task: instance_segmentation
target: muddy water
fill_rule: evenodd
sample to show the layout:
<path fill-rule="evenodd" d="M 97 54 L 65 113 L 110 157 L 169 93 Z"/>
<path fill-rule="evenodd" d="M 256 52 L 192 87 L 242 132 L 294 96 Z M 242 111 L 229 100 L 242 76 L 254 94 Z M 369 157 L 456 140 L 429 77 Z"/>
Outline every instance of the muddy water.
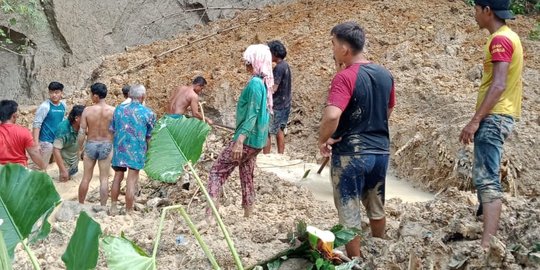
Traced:
<path fill-rule="evenodd" d="M 318 200 L 333 203 L 333 198 L 332 187 L 330 179 L 330 167 L 328 166 L 323 170 L 321 174 L 317 174 L 320 164 L 308 163 L 301 160 L 292 160 L 286 156 L 274 154 L 262 155 L 257 156 L 257 164 L 259 168 L 265 171 L 274 173 L 279 177 L 285 180 L 304 186 L 310 190 Z M 434 195 L 416 188 L 406 181 L 396 178 L 390 171 L 386 179 L 386 199 L 398 198 L 405 202 L 413 202 L 428 201 L 433 199 Z"/>

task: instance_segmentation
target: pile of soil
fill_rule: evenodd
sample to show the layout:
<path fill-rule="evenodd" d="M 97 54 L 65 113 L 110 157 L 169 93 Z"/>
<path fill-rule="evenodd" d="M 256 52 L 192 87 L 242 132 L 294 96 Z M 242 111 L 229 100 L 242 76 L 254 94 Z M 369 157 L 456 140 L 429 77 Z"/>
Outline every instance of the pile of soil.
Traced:
<path fill-rule="evenodd" d="M 205 91 L 206 113 L 224 123 L 234 126 L 235 103 L 248 78 L 241 60 L 241 54 L 249 44 L 265 42 L 275 39 L 283 41 L 288 49 L 287 61 L 291 64 L 293 76 L 293 100 L 288 153 L 298 158 L 313 161 L 319 158 L 316 143 L 319 122 L 328 87 L 335 70 L 333 64 L 329 31 L 335 24 L 349 20 L 356 20 L 366 29 L 368 58 L 387 67 L 395 77 L 398 104 L 391 118 L 392 150 L 399 153 L 392 158 L 393 166 L 401 177 L 418 181 L 433 192 L 449 186 L 465 189 L 470 188 L 471 149 L 463 146 L 458 142 L 459 133 L 473 115 L 477 89 L 480 82 L 483 53 L 482 49 L 488 34 L 485 30 L 479 30 L 473 16 L 473 8 L 460 1 L 388 1 L 300 1 L 294 4 L 270 7 L 260 11 L 240 13 L 234 19 L 213 23 L 194 32 L 175 39 L 137 48 L 132 51 L 108 57 L 94 75 L 94 81 L 106 82 L 119 98 L 123 84 L 142 83 L 148 88 L 148 103 L 158 114 L 162 114 L 169 96 L 178 85 L 188 84 L 195 75 L 203 75 L 209 79 L 209 85 Z M 525 54 L 523 116 L 505 145 L 503 180 L 508 190 L 515 194 L 540 195 L 540 183 L 536 180 L 540 173 L 539 148 L 534 146 L 540 130 L 539 98 L 540 68 L 540 42 L 527 39 L 529 33 L 535 26 L 535 18 L 518 16 L 517 20 L 508 23 L 522 38 Z M 153 57 L 172 48 L 178 49 L 155 59 Z M 131 69 L 142 62 L 147 62 L 142 69 Z"/>
<path fill-rule="evenodd" d="M 249 78 L 241 61 L 241 54 L 248 45 L 278 39 L 284 41 L 289 53 L 287 57 L 293 72 L 293 107 L 286 151 L 291 156 L 311 163 L 320 159 L 316 145 L 318 126 L 328 87 L 334 72 L 329 31 L 336 23 L 354 19 L 366 28 L 368 58 L 387 67 L 395 77 L 398 102 L 391 119 L 393 166 L 399 176 L 414 181 L 425 190 L 440 191 L 431 202 L 405 203 L 396 199 L 387 201 L 388 239 L 383 240 L 367 237 L 362 249 L 367 266 L 374 265 L 379 269 L 403 269 L 411 265 L 420 269 L 479 269 L 487 266 L 508 269 L 535 268 L 527 254 L 538 240 L 540 214 L 537 196 L 540 192 L 540 176 L 539 148 L 534 146 L 540 130 L 540 109 L 537 105 L 540 97 L 540 42 L 525 38 L 535 25 L 535 18 L 518 16 L 510 25 L 522 38 L 525 54 L 523 116 L 505 145 L 503 181 L 512 195 L 527 195 L 531 197 L 506 196 L 498 241 L 486 255 L 479 247 L 481 224 L 474 215 L 476 199 L 474 194 L 462 190 L 470 189 L 471 148 L 461 146 L 458 140 L 460 130 L 472 116 L 481 74 L 482 48 L 488 33 L 477 29 L 472 9 L 461 1 L 428 0 L 380 1 L 358 0 L 331 1 L 311 0 L 239 13 L 232 19 L 198 27 L 193 33 L 135 48 L 124 53 L 107 57 L 101 67 L 95 71 L 91 80 L 106 83 L 113 94 L 107 99 L 115 105 L 122 100 L 120 89 L 124 84 L 143 83 L 148 89 L 147 105 L 161 115 L 173 90 L 180 85 L 188 84 L 195 75 L 204 75 L 210 82 L 204 94 L 205 112 L 219 122 L 233 126 L 236 99 Z M 279 176 L 256 169 L 257 206 L 253 217 L 243 219 L 238 175 L 234 173 L 226 186 L 220 209 L 245 265 L 252 265 L 281 251 L 288 245 L 282 241 L 298 219 L 325 229 L 337 223 L 337 213 L 331 204 L 318 202 L 307 189 L 282 180 Z M 122 231 L 146 250 L 151 250 L 161 206 L 156 208 L 156 200 L 166 200 L 166 204 L 188 204 L 196 191 L 182 191 L 179 185 L 166 185 L 142 179 L 143 193 L 139 199 L 139 211 L 133 216 L 110 217 L 98 207 L 90 210 L 107 233 L 118 234 Z M 159 269 L 209 269 L 209 264 L 179 215 L 171 214 L 165 224 L 158 260 Z M 69 220 L 57 220 L 50 238 L 33 247 L 42 263 L 53 269 L 64 267 L 60 259 L 75 225 L 75 215 Z M 224 269 L 234 269 L 234 264 L 223 238 L 215 227 L 203 235 Z M 197 165 L 204 181 L 213 159 L 231 136 L 215 129 L 208 140 L 205 161 Z M 196 222 L 204 218 L 204 198 L 197 194 L 188 210 Z M 71 103 L 83 103 L 89 100 L 85 91 L 71 97 Z M 29 268 L 24 254 L 19 251 L 16 269 Z M 187 244 L 178 246 L 174 240 L 180 235 L 186 236 Z M 98 204 L 98 194 L 96 190 L 88 196 L 91 203 Z M 180 48 L 160 57 L 153 57 L 173 48 Z M 100 258 L 100 268 L 105 268 L 105 262 Z M 131 69 L 144 61 L 142 68 Z M 31 120 L 31 113 L 22 116 Z"/>
<path fill-rule="evenodd" d="M 370 238 L 368 220 L 364 217 L 362 252 L 365 258 L 362 264 L 367 269 L 404 269 L 410 265 L 417 269 L 464 269 L 483 269 L 487 266 L 500 269 L 535 269 L 534 259 L 539 259 L 528 254 L 538 242 L 540 211 L 540 202 L 536 199 L 505 197 L 498 238 L 493 239 L 493 248 L 486 253 L 479 248 L 482 224 L 475 216 L 476 198 L 474 194 L 451 188 L 435 195 L 433 201 L 409 203 L 396 198 L 386 201 L 387 223 L 386 239 Z M 233 240 L 245 267 L 252 266 L 273 256 L 289 247 L 287 235 L 294 230 L 296 223 L 301 220 L 320 228 L 329 228 L 338 223 L 336 211 L 332 204 L 317 200 L 307 188 L 282 179 L 276 175 L 257 168 L 255 172 L 257 199 L 254 215 L 248 218 L 242 216 L 240 184 L 237 172 L 233 173 L 225 186 L 219 210 Z M 53 229 L 47 239 L 32 246 L 40 264 L 48 269 L 63 269 L 62 255 L 75 228 L 77 215 L 81 211 L 87 211 L 101 226 L 105 235 L 118 235 L 122 232 L 149 253 L 151 253 L 159 223 L 160 211 L 163 207 L 174 204 L 183 204 L 195 224 L 205 220 L 205 198 L 194 188 L 183 190 L 180 184 L 163 184 L 151 181 L 142 173 L 140 185 L 143 193 L 137 199 L 136 210 L 133 215 L 108 216 L 106 208 L 99 206 L 99 188 L 96 178 L 92 183 L 85 206 L 76 203 L 77 185 L 82 174 L 77 174 L 75 180 L 67 183 L 54 182 L 65 201 L 58 208 L 52 219 Z M 157 256 L 158 269 L 211 269 L 210 264 L 178 212 L 171 212 L 166 218 Z M 222 269 L 235 269 L 235 265 L 223 237 L 217 226 L 201 227 L 204 239 L 216 257 Z M 225 142 L 223 134 L 210 134 L 207 146 L 208 150 L 202 160 L 197 166 L 202 178 L 207 180 L 207 170 L 211 163 L 212 149 L 221 149 Z M 14 269 L 31 269 L 25 253 L 19 245 Z M 301 269 L 302 261 L 294 261 L 284 265 L 282 269 Z M 104 255 L 101 251 L 97 269 L 107 269 Z M 124 196 L 120 196 L 122 208 L 124 203 Z"/>

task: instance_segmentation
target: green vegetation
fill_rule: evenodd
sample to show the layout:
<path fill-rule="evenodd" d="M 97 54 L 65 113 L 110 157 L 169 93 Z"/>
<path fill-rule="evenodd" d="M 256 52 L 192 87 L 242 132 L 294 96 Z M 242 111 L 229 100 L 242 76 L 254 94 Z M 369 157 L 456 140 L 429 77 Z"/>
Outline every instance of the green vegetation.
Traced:
<path fill-rule="evenodd" d="M 98 247 L 99 249 L 99 237 L 101 236 L 102 232 L 100 224 L 96 222 L 85 212 L 81 212 L 77 221 L 76 227 L 65 252 L 62 257 L 63 260 L 68 270 L 87 269 L 93 269 L 96 267 L 99 254 Z"/>
<path fill-rule="evenodd" d="M 310 270 L 350 270 L 358 262 L 354 260 L 350 262 L 342 263 L 340 259 L 334 260 L 327 258 L 328 254 L 324 254 L 320 250 L 316 250 L 312 248 L 308 240 L 307 231 L 307 224 L 303 221 L 299 221 L 294 232 L 288 234 L 289 240 L 293 247 L 277 254 L 277 255 L 270 259 L 260 263 L 251 269 L 263 269 L 278 270 L 282 263 L 290 258 L 302 258 L 311 262 L 311 266 L 306 269 Z M 337 225 L 329 230 L 335 235 L 334 247 L 336 248 L 344 245 L 360 234 L 360 231 L 353 229 L 347 229 L 340 225 Z"/>
<path fill-rule="evenodd" d="M 49 234 L 51 227 L 47 219 L 54 209 L 60 202 L 60 197 L 55 188 L 51 178 L 45 173 L 30 170 L 18 164 L 9 164 L 4 166 L 0 166 L 0 219 L 4 221 L 0 226 L 3 236 L 9 257 L 13 259 L 14 255 L 14 251 L 17 244 L 22 243 L 35 269 L 39 269 L 39 265 L 35 256 L 27 244 L 27 240 L 36 241 L 44 238 Z"/>
<path fill-rule="evenodd" d="M 9 19 L 7 20 L 8 24 L 7 26 L 0 25 L 0 49 L 2 49 L 19 55 L 26 52 L 27 48 L 31 45 L 31 41 L 25 37 L 23 39 L 19 36 L 14 36 L 10 27 L 13 27 L 19 23 L 19 19 L 21 19 L 25 22 L 25 26 L 35 27 L 44 21 L 43 15 L 41 12 L 41 6 L 38 0 L 0 0 L 0 12 L 6 14 Z"/>
<path fill-rule="evenodd" d="M 188 161 L 197 162 L 201 155 L 204 142 L 210 130 L 209 125 L 197 119 L 191 118 L 186 118 L 176 119 L 169 117 L 163 117 L 157 123 L 153 131 L 149 149 L 146 158 L 145 168 L 144 169 L 148 176 L 152 179 L 168 183 L 174 183 L 185 171 L 184 167 L 187 165 Z"/>
<path fill-rule="evenodd" d="M 237 269 L 243 270 L 242 263 L 227 229 L 218 212 L 211 198 L 207 192 L 202 181 L 193 167 L 192 162 L 198 161 L 201 155 L 203 146 L 210 129 L 209 125 L 197 119 L 189 118 L 174 119 L 169 117 L 163 117 L 158 122 L 153 130 L 144 170 L 151 179 L 168 183 L 174 183 L 187 169 L 194 176 L 200 189 L 204 194 L 222 232 L 235 261 Z M 180 213 L 184 218 L 215 269 L 219 269 L 218 265 L 198 233 L 194 227 L 190 225 L 191 221 L 189 217 L 182 207 L 175 206 L 174 209 L 179 209 Z M 159 240 L 159 234 L 162 225 L 160 225 L 156 245 Z M 165 212 L 163 212 L 161 223 L 163 223 Z M 157 250 L 157 246 L 154 247 L 154 257 Z"/>
<path fill-rule="evenodd" d="M 101 241 L 104 252 L 107 259 L 107 265 L 109 269 L 114 269 L 118 270 L 122 269 L 141 270 L 153 270 L 157 269 L 156 266 L 155 257 L 149 257 L 144 250 L 128 239 L 127 239 L 122 232 L 121 237 L 107 236 Z"/>
<path fill-rule="evenodd" d="M 518 15 L 534 13 L 535 12 L 540 12 L 540 1 L 536 0 L 512 0 L 511 3 L 510 9 L 512 10 L 514 14 Z M 473 0 L 465 0 L 466 3 L 472 6 L 473 6 L 475 1 Z"/>
<path fill-rule="evenodd" d="M 51 179 L 47 174 L 30 170 L 17 164 L 10 164 L 0 167 L 0 269 L 10 269 L 15 247 L 21 241 L 28 254 L 35 270 L 40 269 L 37 259 L 26 243 L 29 238 L 34 241 L 46 237 L 50 231 L 50 224 L 46 221 L 49 215 L 60 202 L 60 198 Z M 141 248 L 122 234 L 118 237 L 109 235 L 102 236 L 101 226 L 84 212 L 80 213 L 74 233 L 62 258 L 67 269 L 95 269 L 98 259 L 100 242 L 106 258 L 108 268 L 114 270 L 128 269 L 139 270 L 157 270 L 156 258 L 165 216 L 168 210 L 177 210 L 185 220 L 212 265 L 212 269 L 220 269 L 215 258 L 210 251 L 186 212 L 180 204 L 163 209 L 151 257 Z M 153 134 L 155 136 L 149 146 L 155 152 L 149 152 L 147 158 L 150 165 L 145 168 L 149 175 L 156 175 L 158 180 L 165 182 L 174 182 L 184 171 L 184 165 L 195 178 L 200 189 L 206 197 L 226 240 L 236 264 L 237 269 L 243 270 L 242 263 L 226 228 L 202 182 L 192 165 L 192 160 L 198 160 L 201 154 L 203 145 L 210 128 L 206 123 L 195 119 L 170 120 L 166 119 L 159 123 Z M 181 158 L 163 158 L 165 152 Z M 40 204 L 33 203 L 38 200 Z"/>

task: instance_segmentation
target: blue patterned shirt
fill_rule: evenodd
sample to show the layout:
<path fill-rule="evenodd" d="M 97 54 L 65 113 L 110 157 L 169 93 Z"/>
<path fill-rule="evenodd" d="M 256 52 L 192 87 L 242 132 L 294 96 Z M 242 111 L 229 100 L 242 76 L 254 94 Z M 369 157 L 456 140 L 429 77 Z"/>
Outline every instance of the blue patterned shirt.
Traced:
<path fill-rule="evenodd" d="M 144 167 L 145 160 L 145 156 L 147 149 L 147 141 L 150 137 L 151 133 L 156 121 L 156 116 L 151 110 L 140 103 L 140 102 L 134 101 L 128 104 L 117 106 L 114 112 L 110 127 L 110 131 L 114 133 L 113 146 L 114 151 L 112 159 L 112 166 L 123 167 L 139 170 Z"/>

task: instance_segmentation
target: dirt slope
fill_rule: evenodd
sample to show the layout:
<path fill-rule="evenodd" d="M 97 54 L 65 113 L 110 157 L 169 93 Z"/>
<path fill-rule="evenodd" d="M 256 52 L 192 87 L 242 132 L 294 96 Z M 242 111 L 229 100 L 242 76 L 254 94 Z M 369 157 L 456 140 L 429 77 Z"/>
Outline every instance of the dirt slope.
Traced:
<path fill-rule="evenodd" d="M 209 87 L 205 94 L 206 112 L 223 123 L 233 125 L 235 102 L 248 77 L 242 66 L 241 54 L 247 45 L 277 39 L 284 41 L 289 51 L 288 60 L 293 69 L 294 101 L 287 152 L 292 156 L 311 162 L 318 158 L 316 144 L 318 124 L 330 80 L 334 73 L 329 32 L 333 25 L 348 20 L 357 20 L 367 29 L 369 58 L 386 66 L 394 74 L 398 96 L 398 105 L 391 120 L 393 146 L 393 165 L 397 173 L 416 182 L 424 188 L 437 191 L 446 188 L 433 202 L 409 204 L 396 200 L 388 201 L 388 240 L 367 238 L 362 252 L 367 256 L 366 265 L 375 265 L 377 269 L 407 269 L 410 259 L 422 269 L 446 269 L 463 263 L 465 269 L 485 269 L 488 255 L 493 268 L 508 269 L 534 269 L 526 255 L 534 243 L 538 242 L 540 211 L 539 200 L 533 196 L 540 194 L 540 186 L 537 180 L 540 175 L 539 150 L 535 145 L 539 132 L 540 117 L 538 105 L 540 94 L 540 43 L 525 39 L 535 20 L 521 17 L 510 25 L 523 37 L 526 58 L 523 118 L 505 146 L 505 184 L 515 193 L 533 195 L 528 198 L 506 197 L 501 226 L 500 242 L 487 256 L 478 248 L 481 225 L 473 216 L 476 201 L 473 193 L 459 191 L 451 187 L 470 188 L 470 148 L 461 149 L 457 139 L 460 130 L 472 115 L 480 76 L 481 50 L 487 34 L 477 29 L 470 8 L 461 1 L 431 0 L 331 1 L 313 0 L 242 13 L 231 20 L 214 23 L 170 41 L 162 41 L 107 58 L 91 79 L 107 83 L 116 95 L 110 98 L 113 102 L 120 102 L 120 89 L 123 84 L 138 82 L 145 84 L 149 91 L 147 104 L 161 114 L 171 91 L 178 85 L 188 84 L 195 75 L 201 74 L 209 78 Z M 308 191 L 280 180 L 277 176 L 256 169 L 256 181 L 258 196 L 255 216 L 249 219 L 241 218 L 239 185 L 236 174 L 229 180 L 221 209 L 244 263 L 250 265 L 274 254 L 286 247 L 280 240 L 292 229 L 295 219 L 304 219 L 311 224 L 325 228 L 337 222 L 334 207 L 316 201 Z M 210 269 L 202 253 L 178 217 L 166 222 L 158 259 L 159 269 Z M 111 218 L 96 212 L 96 218 L 108 232 L 118 233 L 123 230 L 147 250 L 151 249 L 159 208 L 143 206 L 144 210 L 131 217 Z M 62 268 L 60 256 L 75 225 L 74 221 L 58 221 L 57 225 L 65 234 L 55 231 L 47 241 L 39 246 L 36 253 L 52 269 Z M 188 204 L 193 192 L 182 192 L 179 187 L 148 183 L 139 202 L 144 204 L 156 197 L 164 197 L 173 202 Z M 233 269 L 233 262 L 219 233 L 214 229 L 205 236 L 224 268 Z M 207 161 L 200 165 L 202 177 L 211 165 L 211 153 L 218 153 L 229 135 L 217 131 L 208 142 Z M 190 44 L 147 64 L 145 68 L 124 74 L 119 73 L 165 51 Z M 203 199 L 197 196 L 190 210 L 196 222 L 202 219 Z M 175 246 L 174 239 L 180 234 L 187 235 L 189 243 L 185 246 Z M 70 98 L 77 103 L 86 98 L 86 92 Z M 198 39 L 217 32 L 221 33 L 199 41 Z M 22 259 L 18 269 L 25 269 Z M 236 26 L 235 30 L 221 31 Z M 93 198 L 97 205 L 97 192 Z M 106 266 L 100 261 L 100 269 Z"/>
<path fill-rule="evenodd" d="M 304 1 L 294 4 L 268 8 L 260 12 L 244 13 L 232 20 L 215 23 L 201 28 L 193 34 L 139 48 L 131 52 L 109 57 L 95 74 L 94 80 L 108 82 L 117 93 L 123 83 L 141 82 L 149 88 L 149 105 L 161 113 L 171 90 L 181 84 L 187 84 L 194 75 L 202 74 L 209 78 L 210 84 L 206 93 L 207 111 L 229 125 L 234 125 L 235 101 L 247 78 L 240 60 L 242 51 L 250 44 L 276 39 L 284 41 L 289 51 L 287 59 L 292 66 L 294 98 L 289 152 L 301 158 L 312 159 L 318 155 L 315 144 L 320 116 L 329 83 L 334 72 L 330 44 L 329 30 L 336 23 L 354 19 L 366 28 L 368 43 L 367 50 L 369 58 L 384 65 L 392 71 L 396 80 L 398 104 L 391 120 L 393 148 L 400 153 L 392 158 L 394 166 L 402 177 L 421 182 L 426 188 L 435 191 L 448 186 L 463 188 L 469 187 L 471 156 L 470 149 L 462 150 L 457 138 L 461 129 L 472 116 L 481 73 L 482 46 L 487 35 L 487 31 L 479 31 L 474 21 L 472 9 L 460 1 L 411 1 Z M 540 164 L 537 158 L 540 148 L 534 146 L 539 129 L 540 117 L 538 103 L 539 98 L 540 70 L 539 42 L 530 41 L 526 37 L 534 25 L 534 18 L 518 17 L 518 21 L 509 23 L 522 37 L 525 53 L 523 118 L 506 144 L 504 182 L 520 194 L 536 195 L 540 193 L 540 186 L 537 180 L 540 173 Z M 166 50 L 185 45 L 194 40 L 233 26 L 239 27 L 189 45 L 149 63 L 144 69 L 123 75 L 116 74 Z"/>

